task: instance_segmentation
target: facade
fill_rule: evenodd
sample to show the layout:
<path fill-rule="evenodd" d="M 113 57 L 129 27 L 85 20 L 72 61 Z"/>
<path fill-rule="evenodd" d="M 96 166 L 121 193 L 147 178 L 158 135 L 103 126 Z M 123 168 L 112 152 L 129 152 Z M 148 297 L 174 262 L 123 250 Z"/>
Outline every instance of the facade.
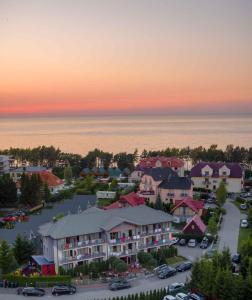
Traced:
<path fill-rule="evenodd" d="M 198 200 L 193 200 L 193 199 L 189 197 L 181 200 L 176 200 L 175 203 L 176 206 L 173 208 L 172 213 L 174 217 L 177 222 L 187 222 L 196 214 L 200 217 L 201 217 L 203 212 L 204 206 L 204 201 Z"/>
<path fill-rule="evenodd" d="M 106 260 L 111 256 L 116 256 L 129 263 L 135 262 L 139 251 L 149 252 L 155 249 L 169 246 L 171 237 L 171 226 L 172 216 L 166 213 L 152 209 L 144 205 L 134 207 L 130 207 L 119 209 L 104 210 L 93 207 L 77 215 L 69 215 L 55 222 L 48 223 L 39 227 L 39 232 L 41 236 L 43 244 L 43 256 L 49 261 L 54 261 L 56 273 L 61 266 L 65 269 L 70 269 L 78 265 L 86 264 L 92 261 L 102 261 Z"/>
<path fill-rule="evenodd" d="M 191 177 L 195 187 L 200 188 L 205 188 L 214 191 L 218 188 L 221 182 L 223 182 L 226 184 L 226 188 L 229 193 L 239 193 L 243 189 L 244 181 L 244 172 L 241 166 L 237 163 L 216 163 L 200 162 L 191 169 Z"/>
<path fill-rule="evenodd" d="M 156 156 L 158 157 L 148 157 L 140 160 L 139 164 L 137 165 L 135 170 L 131 173 L 129 180 L 132 182 L 139 182 L 145 171 L 151 168 L 170 168 L 174 171 L 180 176 L 184 176 L 184 161 L 178 158 L 174 157 L 162 157 Z"/>
<path fill-rule="evenodd" d="M 105 209 L 111 209 L 128 207 L 132 206 L 133 207 L 145 204 L 145 199 L 137 194 L 133 192 L 126 195 L 121 196 L 119 200 L 104 208 Z"/>
<path fill-rule="evenodd" d="M 10 172 L 10 157 L 6 155 L 0 155 L 0 175 L 6 174 Z"/>
<path fill-rule="evenodd" d="M 180 199 L 187 197 L 192 197 L 192 183 L 190 178 L 184 177 L 179 177 L 177 173 L 170 168 L 155 168 L 151 169 L 147 169 L 141 179 L 139 187 L 139 195 L 143 197 L 147 200 L 154 203 L 156 200 L 159 193 L 161 200 L 165 203 L 174 203 L 175 205 L 175 200 Z"/>
<path fill-rule="evenodd" d="M 204 234 L 206 230 L 206 226 L 198 215 L 196 214 L 186 225 L 182 230 L 184 234 L 191 234 L 204 235 Z"/>

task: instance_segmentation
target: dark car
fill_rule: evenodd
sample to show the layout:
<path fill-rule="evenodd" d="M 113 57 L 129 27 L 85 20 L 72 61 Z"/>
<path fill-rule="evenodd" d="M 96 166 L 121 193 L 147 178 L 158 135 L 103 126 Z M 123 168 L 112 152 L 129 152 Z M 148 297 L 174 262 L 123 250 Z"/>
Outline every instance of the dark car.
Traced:
<path fill-rule="evenodd" d="M 209 245 L 209 240 L 207 238 L 203 238 L 203 239 L 200 244 L 200 248 L 202 249 L 206 249 Z"/>
<path fill-rule="evenodd" d="M 186 244 L 186 240 L 184 239 L 180 239 L 179 244 L 181 246 L 185 246 Z"/>
<path fill-rule="evenodd" d="M 232 262 L 235 263 L 240 263 L 241 259 L 241 255 L 240 254 L 236 254 L 232 256 Z"/>
<path fill-rule="evenodd" d="M 172 276 L 176 274 L 177 272 L 177 270 L 175 268 L 169 267 L 162 272 L 158 274 L 158 278 L 160 279 L 164 279 Z"/>
<path fill-rule="evenodd" d="M 17 291 L 18 294 L 22 294 L 24 296 L 36 296 L 40 297 L 45 295 L 45 291 L 42 289 L 34 287 L 27 287 L 23 288 L 19 288 Z"/>
<path fill-rule="evenodd" d="M 185 262 L 181 264 L 176 268 L 178 272 L 182 272 L 188 270 L 192 268 L 192 262 L 188 261 L 189 262 Z"/>
<path fill-rule="evenodd" d="M 76 293 L 76 287 L 75 287 L 71 285 L 65 285 L 61 284 L 63 285 L 57 285 L 52 288 L 52 295 L 56 296 L 61 295 L 71 295 Z"/>
<path fill-rule="evenodd" d="M 115 280 L 117 281 L 112 281 L 109 286 L 109 289 L 113 291 L 124 289 L 130 288 L 131 286 L 130 282 L 129 282 L 126 280 Z"/>

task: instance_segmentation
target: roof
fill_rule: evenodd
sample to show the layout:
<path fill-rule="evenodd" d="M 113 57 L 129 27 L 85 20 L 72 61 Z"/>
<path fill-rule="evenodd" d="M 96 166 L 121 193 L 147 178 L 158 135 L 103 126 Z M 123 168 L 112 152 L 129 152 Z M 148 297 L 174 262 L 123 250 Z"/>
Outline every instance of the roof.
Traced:
<path fill-rule="evenodd" d="M 204 233 L 206 229 L 206 226 L 198 215 L 196 214 L 186 225 L 183 229 L 183 232 L 187 230 L 186 229 L 192 225 L 193 222 L 203 234 Z"/>
<path fill-rule="evenodd" d="M 163 181 L 159 184 L 159 188 L 168 189 L 176 189 L 187 190 L 191 189 L 192 182 L 190 178 L 187 177 L 183 177 L 173 176 Z"/>
<path fill-rule="evenodd" d="M 119 200 L 113 203 L 108 206 L 107 205 L 104 209 L 108 210 L 109 209 L 121 208 L 124 207 L 123 203 L 127 203 L 131 206 L 134 207 L 136 206 L 145 204 L 145 200 L 144 197 L 141 197 L 137 194 L 133 192 L 126 195 L 121 196 Z"/>
<path fill-rule="evenodd" d="M 10 172 L 19 173 L 37 173 L 42 171 L 46 171 L 47 169 L 45 167 L 37 166 L 23 166 L 25 167 L 20 167 L 13 170 Z"/>
<path fill-rule="evenodd" d="M 153 209 L 144 205 L 138 205 L 140 206 L 133 207 L 121 208 L 109 210 L 104 210 L 93 207 L 84 211 L 80 214 L 68 215 L 56 222 L 47 223 L 39 227 L 39 233 L 43 236 L 50 236 L 54 239 L 60 239 L 65 237 L 82 235 L 105 231 L 107 231 L 124 222 L 137 225 L 146 225 L 172 221 L 172 216 L 164 212 Z"/>
<path fill-rule="evenodd" d="M 191 169 L 191 177 L 202 177 L 201 171 L 202 169 L 203 168 L 208 165 L 212 170 L 213 168 L 213 177 L 219 177 L 219 169 L 225 166 L 230 169 L 230 176 L 228 177 L 235 178 L 242 178 L 243 176 L 243 171 L 241 166 L 237 163 L 225 163 L 207 162 L 200 162 Z"/>
<path fill-rule="evenodd" d="M 158 156 L 156 157 L 148 157 L 140 160 L 138 166 L 144 168 L 151 168 L 160 167 L 164 168 L 167 167 L 176 168 L 180 168 L 184 166 L 184 161 L 176 157 L 170 157 Z"/>
<path fill-rule="evenodd" d="M 38 173 L 42 181 L 47 183 L 49 187 L 55 187 L 63 184 L 65 182 L 59 178 L 51 172 L 49 171 L 43 171 Z"/>
<path fill-rule="evenodd" d="M 200 200 L 193 200 L 193 199 L 189 197 L 181 200 L 176 200 L 175 202 L 175 206 L 172 210 L 172 212 L 176 210 L 178 208 L 182 206 L 187 206 L 193 210 L 194 212 L 198 212 L 199 210 L 204 208 L 204 202 Z"/>
<path fill-rule="evenodd" d="M 34 255 L 32 256 L 31 256 L 34 261 L 39 265 L 50 265 L 51 263 L 48 259 L 43 256 L 39 255 Z"/>
<path fill-rule="evenodd" d="M 145 174 L 143 175 L 148 175 L 152 177 L 155 181 L 162 181 L 167 179 L 173 176 L 174 176 L 178 177 L 177 173 L 170 168 L 150 168 L 145 170 Z"/>

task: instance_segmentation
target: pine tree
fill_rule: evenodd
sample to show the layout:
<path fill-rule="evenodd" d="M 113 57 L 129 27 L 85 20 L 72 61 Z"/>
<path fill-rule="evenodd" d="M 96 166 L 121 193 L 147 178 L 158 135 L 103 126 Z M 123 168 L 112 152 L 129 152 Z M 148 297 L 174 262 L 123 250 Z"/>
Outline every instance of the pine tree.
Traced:
<path fill-rule="evenodd" d="M 159 210 L 163 210 L 163 204 L 161 199 L 160 194 L 158 194 L 155 205 L 155 209 Z"/>
<path fill-rule="evenodd" d="M 51 193 L 47 183 L 48 182 L 44 182 L 43 187 L 43 199 L 45 202 L 49 202 L 51 198 Z"/>
<path fill-rule="evenodd" d="M 29 261 L 29 260 L 31 256 L 34 252 L 34 249 L 32 243 L 25 237 L 23 237 L 19 234 L 18 234 L 15 241 L 13 249 L 13 251 L 15 258 L 19 265 L 21 265 Z"/>
<path fill-rule="evenodd" d="M 0 245 L 0 269 L 2 273 L 2 274 L 6 274 L 12 271 L 13 271 L 16 266 L 16 262 L 12 251 L 10 247 L 6 241 L 2 241 Z"/>
<path fill-rule="evenodd" d="M 221 207 L 223 206 L 226 200 L 227 196 L 227 192 L 226 187 L 224 182 L 221 182 L 216 192 L 216 198 L 218 206 Z"/>
<path fill-rule="evenodd" d="M 69 164 L 66 168 L 65 166 L 64 173 L 64 178 L 67 185 L 70 185 L 72 182 L 72 169 L 70 165 Z"/>

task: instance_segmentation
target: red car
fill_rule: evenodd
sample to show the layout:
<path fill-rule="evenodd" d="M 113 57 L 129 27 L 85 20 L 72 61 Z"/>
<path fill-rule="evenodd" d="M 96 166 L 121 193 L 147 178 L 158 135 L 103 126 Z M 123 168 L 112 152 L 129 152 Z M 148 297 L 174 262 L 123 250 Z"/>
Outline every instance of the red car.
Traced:
<path fill-rule="evenodd" d="M 16 222 L 17 221 L 17 217 L 11 216 L 7 216 L 9 217 L 3 217 L 2 220 L 6 222 Z"/>

